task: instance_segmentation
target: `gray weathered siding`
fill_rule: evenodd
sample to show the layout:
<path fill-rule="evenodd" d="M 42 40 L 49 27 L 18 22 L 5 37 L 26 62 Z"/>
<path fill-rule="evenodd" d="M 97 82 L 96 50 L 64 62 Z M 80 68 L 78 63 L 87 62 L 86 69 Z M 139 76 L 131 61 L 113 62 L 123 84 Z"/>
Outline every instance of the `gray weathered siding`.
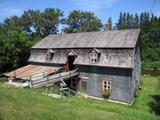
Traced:
<path fill-rule="evenodd" d="M 32 49 L 32 51 L 29 60 L 31 62 L 49 63 L 58 64 L 65 64 L 67 61 L 67 54 L 71 51 L 75 52 L 77 55 L 76 60 L 75 58 L 74 64 L 83 65 L 101 66 L 114 67 L 131 68 L 133 67 L 133 55 L 134 49 L 96 49 L 100 52 L 99 61 L 99 62 L 95 64 L 90 64 L 89 59 L 89 54 L 93 48 L 89 49 L 85 49 L 78 48 L 74 49 L 51 49 L 54 50 L 54 56 L 52 60 L 50 61 L 46 61 L 45 56 L 46 58 L 47 49 L 42 49 L 44 50 L 38 49 Z"/>
<path fill-rule="evenodd" d="M 135 52 L 134 55 L 134 66 L 132 74 L 132 78 L 133 90 L 136 90 L 140 84 L 141 69 L 141 61 L 140 50 L 139 43 L 137 43 L 135 48 L 134 51 Z"/>
<path fill-rule="evenodd" d="M 79 48 L 71 49 L 51 49 L 54 50 L 54 56 L 52 60 L 50 61 L 46 61 L 45 57 L 47 52 L 47 49 L 32 49 L 31 55 L 29 61 L 35 64 L 47 65 L 52 66 L 56 66 L 63 67 L 65 63 L 66 65 L 67 59 L 67 55 L 71 50 L 77 54 L 76 60 L 74 62 L 75 66 L 80 69 L 80 76 L 83 77 L 88 77 L 87 92 L 87 94 L 98 97 L 102 97 L 102 80 L 111 80 L 112 82 L 112 92 L 110 98 L 110 99 L 118 101 L 126 102 L 130 103 L 133 99 L 135 89 L 137 89 L 140 79 L 140 72 L 141 74 L 140 67 L 140 55 L 139 44 L 137 44 L 135 49 L 102 49 L 104 48 L 97 49 L 101 54 L 100 53 L 99 62 L 95 64 L 93 64 L 89 63 L 89 52 L 94 49 L 90 48 L 84 49 Z"/>
<path fill-rule="evenodd" d="M 132 76 L 132 70 L 130 69 L 128 69 L 113 68 L 103 67 L 81 66 L 77 66 L 80 70 L 80 76 L 82 77 L 86 77 L 88 78 L 87 83 L 87 94 L 92 96 L 101 97 L 102 97 L 102 80 L 112 80 L 112 90 L 111 94 L 110 99 L 123 102 L 131 103 L 131 102 L 133 98 L 133 91 L 131 82 Z M 81 89 L 80 90 L 81 92 Z"/>

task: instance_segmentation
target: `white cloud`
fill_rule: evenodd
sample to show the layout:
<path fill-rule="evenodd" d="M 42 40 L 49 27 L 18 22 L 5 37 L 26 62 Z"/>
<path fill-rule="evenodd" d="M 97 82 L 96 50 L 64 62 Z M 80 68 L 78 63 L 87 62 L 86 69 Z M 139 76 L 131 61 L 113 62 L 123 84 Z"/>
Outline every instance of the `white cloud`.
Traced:
<path fill-rule="evenodd" d="M 94 12 L 105 8 L 109 8 L 112 7 L 113 4 L 119 0 L 72 0 L 72 2 L 77 8 L 82 10 L 93 11 Z"/>

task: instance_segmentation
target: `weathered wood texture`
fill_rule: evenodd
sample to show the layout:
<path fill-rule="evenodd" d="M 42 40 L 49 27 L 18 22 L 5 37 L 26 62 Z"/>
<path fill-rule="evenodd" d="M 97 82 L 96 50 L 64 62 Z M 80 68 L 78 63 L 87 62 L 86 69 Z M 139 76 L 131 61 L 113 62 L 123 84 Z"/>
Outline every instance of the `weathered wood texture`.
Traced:
<path fill-rule="evenodd" d="M 39 48 L 43 49 L 50 48 L 94 48 L 92 47 L 99 48 L 134 48 L 136 44 L 140 30 L 141 29 L 131 29 L 127 30 L 118 30 L 112 31 L 96 32 L 92 32 L 76 33 L 64 34 L 54 35 L 50 35 L 46 37 L 36 44 L 33 48 Z"/>
<path fill-rule="evenodd" d="M 48 76 L 44 78 L 40 79 L 35 79 L 30 81 L 30 87 L 33 88 L 37 88 L 45 86 L 48 84 L 52 84 L 62 80 L 68 79 L 72 77 L 77 76 L 79 73 L 77 69 L 75 69 L 75 70 L 67 72 L 64 72 Z"/>
<path fill-rule="evenodd" d="M 34 65 L 30 64 L 28 65 L 27 65 L 12 71 L 7 73 L 4 73 L 4 75 L 8 77 L 12 77 L 16 79 L 28 80 L 29 79 L 32 77 L 36 76 L 37 75 L 44 75 L 48 76 L 47 75 L 55 72 L 61 68 L 59 67 L 44 66 L 38 65 Z"/>
<path fill-rule="evenodd" d="M 90 64 L 89 59 L 89 54 L 92 49 L 80 49 L 76 48 L 78 49 L 52 49 L 55 51 L 53 59 L 50 61 L 46 61 L 45 56 L 46 58 L 46 53 L 47 49 L 43 50 L 33 49 L 30 56 L 29 61 L 32 62 L 48 63 L 61 64 L 65 64 L 67 61 L 67 55 L 71 50 L 75 52 L 77 55 L 77 56 L 74 62 L 75 65 L 85 65 L 100 66 L 117 67 L 129 68 L 133 68 L 134 64 L 134 49 L 97 49 L 100 53 L 99 59 L 98 63 L 94 64 Z"/>
<path fill-rule="evenodd" d="M 132 70 L 130 69 L 113 68 L 105 67 L 99 67 L 91 66 L 93 67 L 81 66 L 76 66 L 78 67 L 80 71 L 80 75 L 82 78 L 81 80 L 85 79 L 87 82 L 87 89 L 86 94 L 97 97 L 102 97 L 103 94 L 102 83 L 103 80 L 108 80 L 112 81 L 112 90 L 111 94 L 109 98 L 110 99 L 123 102 L 131 103 L 131 102 L 133 98 L 134 92 L 133 94 L 132 83 Z M 81 87 L 80 90 L 81 92 Z"/>

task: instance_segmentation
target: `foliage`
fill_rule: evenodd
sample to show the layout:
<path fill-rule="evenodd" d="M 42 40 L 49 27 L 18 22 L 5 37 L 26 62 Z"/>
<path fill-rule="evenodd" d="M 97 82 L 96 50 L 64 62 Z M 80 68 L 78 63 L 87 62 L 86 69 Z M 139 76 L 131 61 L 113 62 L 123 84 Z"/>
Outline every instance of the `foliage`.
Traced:
<path fill-rule="evenodd" d="M 84 12 L 79 10 L 75 10 L 71 12 L 65 21 L 65 23 L 67 26 L 64 30 L 64 32 L 70 33 L 83 32 L 98 31 L 102 28 L 102 24 L 100 20 L 100 19 L 97 18 L 94 14 L 94 13 L 84 11 L 86 12 Z"/>
<path fill-rule="evenodd" d="M 27 63 L 29 56 L 31 48 L 37 41 L 46 36 L 50 34 L 55 33 L 54 34 L 58 32 L 58 26 L 62 21 L 63 12 L 61 10 L 52 8 L 48 8 L 41 12 L 38 10 L 32 10 L 24 11 L 23 15 L 20 17 L 15 16 L 5 19 L 3 23 L 0 26 L 0 71 L 7 71 L 21 66 Z"/>
<path fill-rule="evenodd" d="M 160 69 L 159 64 L 160 63 L 156 61 L 160 61 L 160 16 L 159 18 L 146 12 L 139 14 L 141 15 L 135 14 L 135 15 L 127 13 L 123 12 L 125 13 L 120 13 L 119 19 L 117 25 L 116 23 L 117 29 L 126 29 L 141 28 L 140 38 L 139 38 L 141 43 L 142 55 L 143 66 L 148 69 Z M 145 66 L 146 65 L 148 66 Z"/>
<path fill-rule="evenodd" d="M 149 61 L 142 61 L 142 68 L 145 70 L 160 70 L 160 61 L 151 61 L 153 62 Z"/>
<path fill-rule="evenodd" d="M 110 93 L 107 89 L 103 94 L 102 96 L 105 98 L 108 98 L 110 95 Z"/>
<path fill-rule="evenodd" d="M 46 8 L 43 12 L 41 12 L 38 10 L 32 10 L 24 11 L 24 13 L 21 18 L 21 21 L 23 25 L 24 25 L 26 29 L 29 33 L 33 33 L 40 34 L 42 38 L 43 37 L 44 37 L 50 34 L 54 34 L 58 32 L 58 25 L 63 22 L 62 16 L 63 18 L 63 12 L 59 9 L 50 8 Z"/>
<path fill-rule="evenodd" d="M 36 38 L 32 38 L 34 37 L 28 35 L 23 28 L 23 26 L 19 26 L 20 22 L 18 17 L 15 16 L 7 19 L 6 19 L 0 29 L 1 34 L 0 35 L 0 41 L 1 45 L 0 54 L 1 52 L 0 61 L 0 70 L 4 69 L 3 70 L 3 71 L 8 70 L 11 68 L 19 67 L 20 66 L 26 64 L 28 58 L 30 53 L 30 49 L 32 45 L 33 45 L 36 40 Z"/>
<path fill-rule="evenodd" d="M 158 106 L 157 100 L 155 100 L 156 96 L 156 95 L 160 96 L 160 92 L 159 94 L 160 89 L 158 86 L 158 79 L 157 77 L 153 77 L 143 76 L 142 79 L 142 90 L 138 90 L 138 95 L 135 99 L 133 106 L 129 106 L 103 101 L 91 99 L 83 98 L 84 97 L 74 96 L 66 97 L 63 99 L 57 99 L 49 97 L 42 95 L 42 90 L 36 89 L 22 89 L 11 87 L 10 87 L 0 84 L 0 119 L 25 120 L 32 120 L 30 119 L 37 120 L 52 120 L 50 119 L 59 120 L 64 120 L 62 119 L 69 120 L 104 120 L 108 119 L 115 120 L 160 120 L 160 118 L 158 115 L 158 111 L 156 111 Z"/>

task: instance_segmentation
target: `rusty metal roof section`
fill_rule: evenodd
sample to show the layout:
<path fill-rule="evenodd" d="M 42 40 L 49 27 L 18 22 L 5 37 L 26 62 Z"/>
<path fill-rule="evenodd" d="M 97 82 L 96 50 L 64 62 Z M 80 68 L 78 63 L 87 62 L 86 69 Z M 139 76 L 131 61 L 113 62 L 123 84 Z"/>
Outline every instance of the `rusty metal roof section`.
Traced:
<path fill-rule="evenodd" d="M 17 69 L 7 73 L 4 73 L 5 76 L 9 77 L 13 77 L 24 80 L 30 79 L 31 76 L 33 76 L 41 74 L 48 75 L 55 72 L 60 68 L 56 67 L 44 66 L 37 65 L 34 65 L 28 64 L 30 65 L 27 65 L 23 67 Z"/>

